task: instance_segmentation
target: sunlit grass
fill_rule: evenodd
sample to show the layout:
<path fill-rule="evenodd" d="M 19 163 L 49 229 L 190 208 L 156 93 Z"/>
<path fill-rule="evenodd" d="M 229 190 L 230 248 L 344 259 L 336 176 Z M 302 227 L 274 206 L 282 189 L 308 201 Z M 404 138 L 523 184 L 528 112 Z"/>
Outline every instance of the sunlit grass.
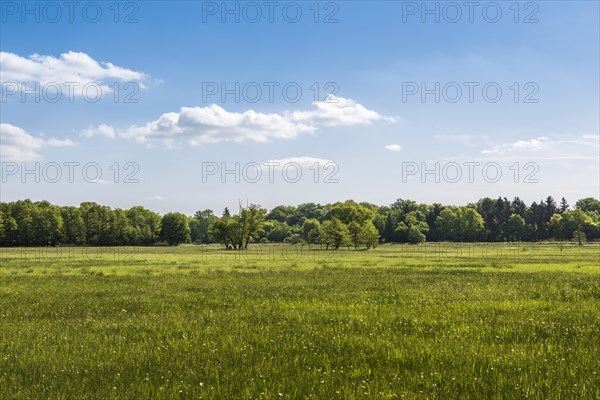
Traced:
<path fill-rule="evenodd" d="M 137 399 L 158 398 L 269 399 L 290 398 L 347 399 L 370 398 L 442 399 L 457 398 L 488 399 L 524 398 L 551 399 L 600 399 L 600 246 L 550 245 L 432 245 L 424 247 L 389 245 L 368 252 L 345 249 L 337 252 L 311 251 L 290 246 L 260 246 L 246 254 L 224 252 L 215 246 L 79 249 L 2 249 L 0 261 L 0 399 Z"/>

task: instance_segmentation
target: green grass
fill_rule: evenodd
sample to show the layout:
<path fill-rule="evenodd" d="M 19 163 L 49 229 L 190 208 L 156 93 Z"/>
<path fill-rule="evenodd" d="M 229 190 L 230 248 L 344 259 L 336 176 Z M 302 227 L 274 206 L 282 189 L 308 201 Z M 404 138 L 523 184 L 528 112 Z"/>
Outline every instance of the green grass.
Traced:
<path fill-rule="evenodd" d="M 0 249 L 0 399 L 397 399 L 599 399 L 600 391 L 600 245 L 581 246 L 548 244 L 438 245 L 421 246 L 391 245 L 368 251 L 317 251 L 287 246 L 259 246 L 244 254 L 222 251 L 213 246 L 80 249 Z"/>

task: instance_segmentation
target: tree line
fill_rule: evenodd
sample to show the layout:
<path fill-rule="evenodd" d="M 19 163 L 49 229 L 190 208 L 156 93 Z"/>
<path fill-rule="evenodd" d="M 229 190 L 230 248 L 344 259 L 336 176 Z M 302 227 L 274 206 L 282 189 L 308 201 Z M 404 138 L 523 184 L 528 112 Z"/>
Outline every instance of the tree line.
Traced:
<path fill-rule="evenodd" d="M 175 212 L 160 215 L 141 206 L 136 206 L 126 210 L 85 202 L 78 207 L 54 205 L 46 201 L 34 202 L 27 200 L 0 203 L 0 246 L 36 246 L 73 245 L 114 246 L 195 243 L 209 244 L 218 243 L 229 249 L 245 250 L 250 243 L 282 243 L 316 245 L 331 249 L 347 246 L 372 248 L 381 243 L 420 243 L 425 241 L 490 242 L 516 241 L 573 240 L 579 243 L 600 238 L 600 200 L 593 198 L 580 199 L 572 209 L 564 198 L 558 203 L 551 197 L 528 206 L 517 197 L 511 200 L 501 197 L 497 199 L 485 198 L 466 206 L 445 206 L 441 204 L 420 204 L 411 200 L 399 199 L 387 207 L 364 202 L 358 203 L 352 200 L 330 204 L 307 203 L 296 206 L 279 205 L 269 211 L 255 204 L 244 207 L 240 205 L 238 213 L 233 215 L 227 207 L 219 217 L 211 210 L 201 210 L 190 216 Z"/>

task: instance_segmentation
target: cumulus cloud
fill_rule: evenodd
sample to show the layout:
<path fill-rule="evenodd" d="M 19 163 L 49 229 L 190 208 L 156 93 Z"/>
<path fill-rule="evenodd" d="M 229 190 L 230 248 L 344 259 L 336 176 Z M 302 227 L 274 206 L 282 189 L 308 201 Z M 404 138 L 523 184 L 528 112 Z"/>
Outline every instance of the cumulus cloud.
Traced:
<path fill-rule="evenodd" d="M 142 125 L 134 125 L 128 128 L 119 130 L 107 125 L 101 125 L 96 128 L 91 127 L 81 133 L 86 137 L 102 134 L 108 137 L 118 136 L 135 140 L 152 146 L 159 143 L 169 147 L 181 141 L 187 142 L 190 146 L 228 141 L 241 142 L 247 141 L 264 142 L 279 139 L 292 139 L 302 134 L 313 134 L 319 127 L 348 126 L 362 124 L 370 124 L 375 121 L 383 120 L 393 122 L 395 118 L 384 116 L 349 99 L 329 97 L 325 102 L 313 102 L 314 110 L 277 113 L 262 113 L 251 110 L 240 112 L 230 112 L 215 104 L 204 107 L 183 107 L 177 112 L 164 113 L 157 119 Z"/>
<path fill-rule="evenodd" d="M 26 84 L 30 88 L 36 83 L 42 86 L 52 83 L 58 84 L 63 91 L 68 89 L 68 85 L 72 86 L 73 94 L 77 96 L 83 95 L 82 87 L 88 84 L 95 84 L 101 87 L 103 91 L 112 91 L 109 85 L 114 82 L 138 82 L 143 89 L 143 82 L 150 78 L 144 73 L 117 66 L 109 62 L 98 62 L 86 53 L 69 51 L 57 57 L 49 55 L 41 55 L 35 54 L 25 57 L 9 52 L 0 52 L 0 68 L 2 72 L 2 83 Z"/>
<path fill-rule="evenodd" d="M 47 147 L 59 147 L 74 146 L 76 143 L 69 139 L 60 140 L 52 138 L 47 140 L 39 137 L 34 137 L 21 128 L 7 123 L 0 123 L 0 158 L 4 161 L 20 162 L 35 161 L 42 158 L 40 151 Z"/>
<path fill-rule="evenodd" d="M 319 102 L 320 101 L 313 102 L 315 109 L 308 111 L 294 111 L 289 116 L 290 120 L 297 122 L 306 123 L 323 126 L 347 126 L 361 124 L 370 124 L 375 121 L 384 120 L 391 122 L 397 122 L 397 117 L 386 117 L 374 111 L 368 109 L 352 100 L 328 95 L 325 101 Z"/>
<path fill-rule="evenodd" d="M 398 144 L 390 144 L 385 146 L 385 149 L 392 152 L 397 152 L 401 151 L 402 148 L 403 147 Z"/>

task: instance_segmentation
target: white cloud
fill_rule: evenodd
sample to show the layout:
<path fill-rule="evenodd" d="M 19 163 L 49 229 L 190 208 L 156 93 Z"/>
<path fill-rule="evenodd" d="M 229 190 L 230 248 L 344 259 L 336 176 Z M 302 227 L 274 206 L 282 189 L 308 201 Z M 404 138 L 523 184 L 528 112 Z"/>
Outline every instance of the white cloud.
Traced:
<path fill-rule="evenodd" d="M 598 150 L 600 146 L 600 136 L 594 135 L 586 134 L 578 136 L 566 136 L 551 138 L 543 136 L 527 140 L 520 140 L 495 146 L 481 151 L 482 154 L 492 156 L 535 159 L 567 159 L 598 160 Z"/>
<path fill-rule="evenodd" d="M 368 109 L 352 100 L 330 95 L 322 102 L 313 102 L 315 109 L 308 111 L 294 111 L 289 116 L 290 120 L 294 121 L 322 126 L 348 126 L 360 124 L 370 124 L 375 121 L 384 120 L 391 122 L 397 122 L 397 117 L 386 117 L 374 111 Z"/>
<path fill-rule="evenodd" d="M 277 113 L 262 113 L 251 110 L 241 112 L 230 112 L 215 104 L 204 107 L 182 107 L 179 112 L 164 113 L 157 119 L 140 126 L 136 125 L 119 130 L 104 124 L 95 128 L 91 127 L 82 132 L 82 136 L 92 136 L 103 133 L 107 137 L 117 136 L 133 139 L 140 143 L 145 143 L 151 146 L 157 143 L 170 147 L 181 141 L 186 141 L 190 146 L 228 141 L 241 142 L 247 141 L 264 142 L 277 139 L 292 139 L 302 134 L 312 134 L 321 126 L 347 126 L 359 124 L 369 124 L 376 120 L 396 121 L 395 118 L 386 117 L 348 99 L 336 98 L 338 103 L 314 102 L 314 110 Z"/>
<path fill-rule="evenodd" d="M 39 137 L 34 137 L 21 128 L 7 123 L 0 123 L 0 158 L 4 161 L 20 162 L 35 161 L 43 158 L 39 152 L 47 147 L 57 147 L 74 146 L 76 143 L 69 139 L 60 140 L 52 138 L 47 140 Z"/>
<path fill-rule="evenodd" d="M 59 140 L 54 138 L 53 138 L 51 139 L 50 139 L 45 142 L 47 146 L 52 147 L 71 147 L 76 145 L 76 143 L 70 139 Z"/>
<path fill-rule="evenodd" d="M 385 148 L 386 150 L 394 152 L 400 152 L 402 148 L 403 147 L 397 144 L 389 144 L 391 145 L 386 145 Z"/>
<path fill-rule="evenodd" d="M 287 165 L 294 163 L 298 165 L 303 168 L 308 168 L 313 166 L 317 163 L 321 167 L 334 161 L 318 158 L 307 156 L 303 156 L 301 157 L 292 157 L 281 159 L 273 160 L 269 160 L 262 163 L 265 168 L 269 168 L 271 166 L 276 169 L 285 167 Z"/>
<path fill-rule="evenodd" d="M 0 68 L 2 72 L 2 83 L 15 83 L 20 86 L 22 82 L 32 88 L 34 83 L 38 83 L 42 86 L 52 83 L 58 84 L 63 92 L 69 93 L 68 85 L 72 85 L 74 95 L 79 96 L 83 95 L 82 88 L 87 84 L 98 84 L 104 91 L 111 92 L 110 84 L 114 82 L 134 82 L 141 83 L 150 77 L 144 73 L 120 67 L 108 62 L 98 62 L 85 53 L 69 51 L 60 55 L 58 58 L 50 55 L 43 55 L 33 54 L 26 58 L 13 53 L 5 52 L 0 52 Z M 139 85 L 144 89 L 143 83 Z"/>
<path fill-rule="evenodd" d="M 24 130 L 18 127 L 8 124 L 0 124 L 0 157 L 4 161 L 32 161 L 40 159 L 41 155 L 37 153 L 44 145 L 44 140 L 30 135 Z"/>
<path fill-rule="evenodd" d="M 481 152 L 484 154 L 498 154 L 512 151 L 527 150 L 525 151 L 536 150 L 540 150 L 544 148 L 548 143 L 548 137 L 537 137 L 539 138 L 528 140 L 519 140 L 515 142 L 495 146 L 489 149 L 485 149 Z"/>
<path fill-rule="evenodd" d="M 81 132 L 81 135 L 88 138 L 95 136 L 102 136 L 110 138 L 115 138 L 117 134 L 116 133 L 115 129 L 111 126 L 104 124 L 102 124 L 97 127 L 93 127 L 91 126 L 87 129 Z"/>

